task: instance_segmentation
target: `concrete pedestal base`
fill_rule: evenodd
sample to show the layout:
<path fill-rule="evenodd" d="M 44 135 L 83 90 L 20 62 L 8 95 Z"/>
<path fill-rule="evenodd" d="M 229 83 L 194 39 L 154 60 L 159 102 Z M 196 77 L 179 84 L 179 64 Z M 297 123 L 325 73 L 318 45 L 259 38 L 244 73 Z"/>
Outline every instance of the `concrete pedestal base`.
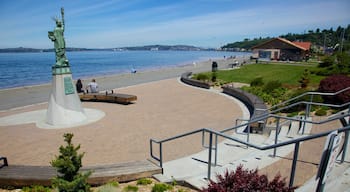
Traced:
<path fill-rule="evenodd" d="M 85 113 L 81 105 L 81 102 L 77 94 L 75 85 L 72 79 L 72 74 L 58 74 L 54 75 L 53 74 L 52 90 L 49 101 L 46 117 L 46 123 L 51 125 L 58 126 L 73 124 L 81 122 L 88 120 Z"/>

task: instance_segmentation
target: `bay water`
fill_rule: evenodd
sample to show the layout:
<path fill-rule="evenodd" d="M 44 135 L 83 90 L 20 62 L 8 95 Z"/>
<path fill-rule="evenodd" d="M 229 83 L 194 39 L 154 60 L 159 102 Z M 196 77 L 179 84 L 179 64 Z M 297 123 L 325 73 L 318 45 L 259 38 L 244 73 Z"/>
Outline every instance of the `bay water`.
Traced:
<path fill-rule="evenodd" d="M 130 73 L 133 68 L 138 71 L 155 70 L 164 68 L 168 68 L 186 65 L 196 62 L 205 61 L 211 59 L 223 59 L 224 57 L 248 55 L 250 53 L 238 52 L 204 51 L 84 51 L 80 52 L 66 52 L 70 64 L 74 79 L 126 73 Z M 51 69 L 55 62 L 55 52 L 42 52 L 40 53 L 0 53 L 0 89 L 10 88 L 50 83 L 52 79 Z"/>

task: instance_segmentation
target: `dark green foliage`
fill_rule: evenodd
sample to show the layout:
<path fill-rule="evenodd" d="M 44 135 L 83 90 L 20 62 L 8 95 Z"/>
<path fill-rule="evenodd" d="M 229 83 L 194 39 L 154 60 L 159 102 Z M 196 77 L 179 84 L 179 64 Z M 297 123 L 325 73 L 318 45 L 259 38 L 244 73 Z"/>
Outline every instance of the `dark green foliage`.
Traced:
<path fill-rule="evenodd" d="M 158 183 L 154 185 L 152 189 L 152 192 L 162 192 L 170 190 L 174 189 L 173 188 L 172 186 L 164 183 Z"/>
<path fill-rule="evenodd" d="M 253 86 L 251 87 L 256 86 L 262 86 L 264 84 L 263 79 L 262 77 L 258 77 L 254 79 L 253 79 L 250 84 L 250 86 Z"/>
<path fill-rule="evenodd" d="M 320 116 L 324 116 L 328 113 L 327 112 L 325 109 L 321 108 L 320 108 L 316 110 L 315 115 Z"/>
<path fill-rule="evenodd" d="M 310 73 L 308 69 L 305 69 L 303 74 L 302 75 L 301 79 L 299 81 L 301 88 L 306 88 L 308 85 L 310 81 Z"/>
<path fill-rule="evenodd" d="M 317 72 L 318 75 L 322 75 L 326 76 L 336 74 L 349 74 L 350 72 L 350 57 L 349 53 L 343 52 L 342 53 L 338 52 L 332 55 L 326 56 L 322 59 L 322 61 L 319 65 L 320 69 Z"/>
<path fill-rule="evenodd" d="M 79 154 L 77 153 L 80 148 L 80 144 L 76 147 L 72 144 L 72 140 L 73 134 L 71 133 L 64 133 L 64 141 L 68 144 L 65 146 L 60 146 L 59 150 L 60 154 L 50 163 L 59 173 L 52 181 L 54 187 L 57 187 L 60 192 L 75 192 L 79 191 L 84 192 L 90 191 L 90 187 L 87 183 L 87 180 L 91 173 L 90 172 L 86 173 L 79 173 L 79 170 L 82 166 L 81 160 L 85 153 Z"/>
<path fill-rule="evenodd" d="M 152 180 L 151 180 L 147 178 L 144 178 L 137 180 L 137 185 L 147 185 L 152 183 Z"/>
<path fill-rule="evenodd" d="M 281 179 L 280 175 L 275 176 L 275 177 L 272 181 L 268 181 L 267 175 L 258 175 L 258 169 L 254 170 L 243 169 L 243 165 L 239 165 L 235 171 L 230 172 L 226 171 L 224 175 L 217 175 L 217 182 L 210 181 L 208 188 L 201 190 L 204 192 L 226 192 L 231 191 L 244 192 L 257 191 L 280 192 L 290 192 L 294 191 L 295 187 L 290 188 L 286 184 L 285 179 Z"/>
<path fill-rule="evenodd" d="M 208 80 L 209 80 L 209 76 L 203 73 L 200 73 L 196 75 L 195 74 L 194 79 L 199 80 L 205 80 L 203 81 Z"/>
<path fill-rule="evenodd" d="M 345 75 L 333 75 L 321 80 L 318 91 L 328 93 L 333 93 L 339 91 L 348 87 L 350 87 L 350 77 L 349 77 Z M 324 96 L 323 98 L 325 102 L 335 104 L 342 104 L 348 102 L 350 102 L 350 90 L 347 91 L 342 93 L 335 96 Z"/>
<path fill-rule="evenodd" d="M 212 72 L 211 82 L 212 80 L 212 82 L 216 82 L 217 76 L 216 72 Z"/>
<path fill-rule="evenodd" d="M 331 29 L 333 28 L 320 30 L 321 29 L 310 30 L 306 33 L 300 34 L 295 34 L 289 33 L 285 35 L 281 35 L 280 37 L 284 38 L 290 41 L 297 41 L 310 42 L 314 45 L 311 49 L 311 53 L 321 53 L 322 51 L 317 49 L 317 47 L 335 47 L 336 44 L 340 43 L 342 34 L 345 28 L 343 47 L 342 51 L 350 50 L 350 25 L 346 26 L 348 27 L 343 27 L 339 26 L 336 30 Z M 235 43 L 230 43 L 222 47 L 223 49 L 234 48 L 238 48 L 251 49 L 252 47 L 265 42 L 271 39 L 270 37 L 265 38 L 256 38 L 252 40 L 248 39 L 244 39 L 243 41 L 233 42 Z M 339 51 L 340 45 L 334 50 Z"/>
<path fill-rule="evenodd" d="M 125 187 L 124 187 L 123 191 L 126 192 L 137 192 L 138 191 L 138 187 L 137 186 L 129 185 Z"/>
<path fill-rule="evenodd" d="M 282 85 L 280 81 L 278 80 L 273 80 L 268 82 L 264 85 L 263 90 L 263 91 L 268 93 L 274 91 L 276 89 L 280 88 Z"/>
<path fill-rule="evenodd" d="M 49 192 L 52 190 L 48 187 L 46 187 L 38 185 L 34 185 L 30 187 L 23 187 L 22 191 L 25 192 Z"/>
<path fill-rule="evenodd" d="M 248 39 L 244 39 L 244 41 L 240 41 L 232 43 L 230 43 L 222 47 L 223 49 L 232 48 L 236 48 L 251 49 L 251 47 L 252 47 L 265 42 L 271 39 L 270 37 L 264 38 L 259 37 L 261 38 L 256 38 L 252 40 Z"/>
<path fill-rule="evenodd" d="M 329 67 L 333 65 L 335 62 L 335 57 L 333 56 L 325 56 L 319 64 L 318 67 L 323 68 Z"/>

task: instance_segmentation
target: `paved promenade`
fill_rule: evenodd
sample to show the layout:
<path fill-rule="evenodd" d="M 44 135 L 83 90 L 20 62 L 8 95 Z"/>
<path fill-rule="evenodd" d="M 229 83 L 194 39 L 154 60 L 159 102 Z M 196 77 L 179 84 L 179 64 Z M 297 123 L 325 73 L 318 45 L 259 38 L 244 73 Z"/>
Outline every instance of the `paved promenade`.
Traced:
<path fill-rule="evenodd" d="M 137 95 L 138 99 L 134 104 L 125 105 L 106 103 L 83 102 L 84 108 L 98 109 L 106 113 L 105 117 L 94 123 L 74 128 L 56 129 L 41 129 L 36 127 L 35 123 L 12 125 L 6 125 L 5 123 L 9 116 L 26 112 L 46 109 L 47 103 L 33 105 L 0 112 L 0 139 L 2 143 L 0 147 L 1 155 L 7 157 L 10 164 L 41 165 L 48 165 L 58 152 L 58 147 L 63 143 L 63 133 L 70 132 L 74 134 L 73 142 L 81 145 L 81 151 L 86 153 L 82 164 L 87 165 L 105 164 L 135 160 L 143 160 L 149 158 L 149 138 L 161 139 L 204 127 L 219 130 L 232 126 L 235 119 L 242 116 L 242 110 L 236 101 L 228 97 L 204 90 L 191 87 L 178 82 L 178 78 L 165 80 L 117 89 L 114 92 Z M 171 160 L 200 151 L 202 149 L 200 143 L 200 135 L 169 143 L 164 146 L 166 160 Z"/>

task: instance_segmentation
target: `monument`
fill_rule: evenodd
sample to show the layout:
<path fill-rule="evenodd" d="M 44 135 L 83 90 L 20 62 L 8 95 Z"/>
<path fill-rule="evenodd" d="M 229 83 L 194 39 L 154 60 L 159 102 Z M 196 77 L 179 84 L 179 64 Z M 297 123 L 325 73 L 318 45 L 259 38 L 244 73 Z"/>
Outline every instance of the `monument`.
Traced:
<path fill-rule="evenodd" d="M 64 21 L 64 10 L 65 9 L 61 8 L 61 20 L 54 18 L 56 24 L 56 28 L 52 31 L 48 31 L 48 36 L 54 43 L 56 62 L 52 67 L 52 89 L 49 100 L 48 107 L 46 115 L 46 123 L 55 126 L 70 125 L 80 123 L 86 121 L 87 117 L 83 108 L 82 108 L 80 99 L 76 91 L 76 87 L 72 80 L 72 74 L 70 68 L 69 62 L 66 56 L 66 51 L 64 35 L 65 24 Z"/>

